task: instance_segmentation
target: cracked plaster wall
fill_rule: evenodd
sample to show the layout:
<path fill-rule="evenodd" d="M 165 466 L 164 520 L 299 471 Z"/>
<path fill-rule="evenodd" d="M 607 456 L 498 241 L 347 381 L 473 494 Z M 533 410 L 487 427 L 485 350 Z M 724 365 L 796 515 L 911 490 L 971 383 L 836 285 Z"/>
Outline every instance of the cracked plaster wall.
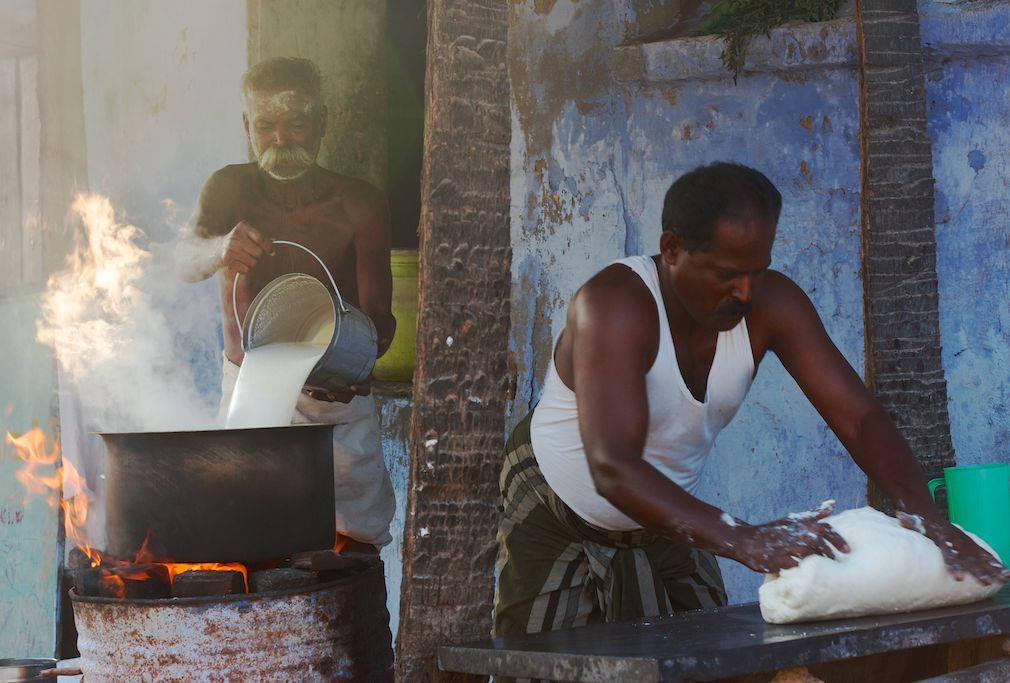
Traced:
<path fill-rule="evenodd" d="M 943 362 L 948 386 L 951 429 L 958 465 L 1010 461 L 1006 444 L 1010 438 L 1010 289 L 1010 67 L 1010 2 L 982 3 L 968 7 L 933 1 L 921 5 L 923 42 L 932 58 L 927 62 L 926 87 L 936 186 L 937 258 Z"/>
<path fill-rule="evenodd" d="M 657 252 L 662 196 L 671 181 L 685 171 L 713 160 L 735 160 L 761 169 L 777 184 L 785 199 L 772 265 L 797 281 L 809 294 L 832 338 L 858 373 L 863 374 L 863 292 L 860 277 L 858 104 L 853 23 L 845 19 L 810 35 L 773 37 L 767 59 L 733 85 L 732 79 L 701 57 L 695 78 L 670 75 L 689 58 L 719 53 L 698 38 L 677 57 L 682 41 L 670 41 L 667 78 L 644 58 L 641 79 L 615 75 L 614 48 L 653 28 L 636 24 L 640 3 L 611 0 L 517 1 L 511 4 L 509 67 L 513 90 L 513 136 L 512 141 L 513 329 L 511 347 L 517 372 L 517 393 L 508 424 L 516 423 L 537 400 L 554 339 L 563 326 L 566 303 L 577 287 L 611 260 L 630 254 Z M 1006 223 L 1010 166 L 1006 91 L 985 106 L 972 107 L 994 82 L 1007 83 L 1007 56 L 976 59 L 974 48 L 960 59 L 932 70 L 929 83 L 939 206 L 968 205 L 958 213 L 937 207 L 941 315 L 955 444 L 986 461 L 1005 431 L 998 412 L 980 411 L 968 387 L 982 388 L 993 411 L 1005 407 L 1007 379 Z M 699 496 L 751 522 L 765 521 L 834 497 L 842 508 L 865 505 L 865 478 L 771 354 L 763 362 L 747 401 L 731 426 L 720 436 L 708 465 Z M 940 16 L 950 5 L 923 5 L 924 43 L 993 39 Z M 722 563 L 732 602 L 755 601 L 759 576 L 728 560 Z M 965 278 L 978 282 L 966 290 Z"/>

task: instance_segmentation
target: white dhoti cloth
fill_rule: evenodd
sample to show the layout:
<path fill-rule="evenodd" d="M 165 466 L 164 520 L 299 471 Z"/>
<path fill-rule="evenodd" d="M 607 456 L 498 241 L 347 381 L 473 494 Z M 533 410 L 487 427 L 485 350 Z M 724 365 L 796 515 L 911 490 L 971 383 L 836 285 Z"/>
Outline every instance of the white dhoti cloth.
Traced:
<path fill-rule="evenodd" d="M 335 526 L 338 533 L 364 543 L 383 546 L 391 542 L 389 526 L 395 511 L 395 497 L 383 456 L 378 416 L 373 396 L 355 396 L 349 404 L 319 401 L 301 394 L 291 424 L 316 423 L 336 424 L 333 431 L 335 510 Z M 226 416 L 240 368 L 225 357 L 222 368 L 221 414 Z"/>

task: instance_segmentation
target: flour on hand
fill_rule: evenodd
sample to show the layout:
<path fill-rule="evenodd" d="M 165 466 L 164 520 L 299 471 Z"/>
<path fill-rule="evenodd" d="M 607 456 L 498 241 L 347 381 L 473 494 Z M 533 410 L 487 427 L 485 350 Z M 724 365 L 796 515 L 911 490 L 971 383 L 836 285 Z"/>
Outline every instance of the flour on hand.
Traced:
<path fill-rule="evenodd" d="M 758 593 L 762 618 L 771 623 L 786 623 L 904 612 L 974 602 L 987 598 L 1000 589 L 1000 584 L 985 586 L 969 575 L 959 582 L 948 572 L 940 550 L 929 538 L 903 527 L 897 520 L 869 507 L 840 512 L 825 519 L 850 545 L 850 553 L 839 553 L 835 559 L 815 555 L 804 558 L 798 566 L 767 575 Z M 969 533 L 970 537 L 983 548 L 996 555 L 984 541 Z"/>

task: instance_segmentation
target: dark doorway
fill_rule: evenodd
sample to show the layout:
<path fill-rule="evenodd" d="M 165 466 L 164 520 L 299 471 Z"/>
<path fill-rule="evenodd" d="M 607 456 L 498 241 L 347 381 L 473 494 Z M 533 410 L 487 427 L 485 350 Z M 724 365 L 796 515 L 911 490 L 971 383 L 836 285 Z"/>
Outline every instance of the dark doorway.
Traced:
<path fill-rule="evenodd" d="M 420 180 L 423 149 L 424 109 L 424 87 L 427 34 L 427 0 L 398 0 L 387 9 L 387 25 L 388 47 L 386 62 L 386 77 L 388 89 L 388 168 L 387 194 L 389 198 L 392 223 L 392 247 L 400 249 L 416 249 L 418 245 L 418 226 L 421 205 Z"/>

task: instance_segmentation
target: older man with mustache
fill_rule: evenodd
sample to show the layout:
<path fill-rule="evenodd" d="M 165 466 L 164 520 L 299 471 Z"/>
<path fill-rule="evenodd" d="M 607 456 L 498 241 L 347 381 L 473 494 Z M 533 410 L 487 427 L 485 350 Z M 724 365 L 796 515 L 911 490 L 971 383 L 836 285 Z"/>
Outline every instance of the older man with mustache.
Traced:
<path fill-rule="evenodd" d="M 224 340 L 222 405 L 226 410 L 244 354 L 232 300 L 232 283 L 239 274 L 237 305 L 240 320 L 256 294 L 276 276 L 293 272 L 309 273 L 324 283 L 329 281 L 321 266 L 309 255 L 289 246 L 273 244 L 276 239 L 298 243 L 318 254 L 333 275 L 342 296 L 366 313 L 376 325 L 380 356 L 390 344 L 396 324 L 391 312 L 390 221 L 384 194 L 364 181 L 332 172 L 315 163 L 327 122 L 319 70 L 309 59 L 274 58 L 251 67 L 242 79 L 243 121 L 256 161 L 222 167 L 207 180 L 201 193 L 191 235 L 180 244 L 180 272 L 188 281 L 199 281 L 218 273 Z M 293 421 L 335 423 L 334 444 L 337 531 L 347 538 L 351 549 L 373 552 L 390 541 L 389 525 L 394 509 L 393 493 L 382 455 L 375 405 L 367 384 L 343 393 L 322 394 L 309 390 L 300 399 Z"/>

